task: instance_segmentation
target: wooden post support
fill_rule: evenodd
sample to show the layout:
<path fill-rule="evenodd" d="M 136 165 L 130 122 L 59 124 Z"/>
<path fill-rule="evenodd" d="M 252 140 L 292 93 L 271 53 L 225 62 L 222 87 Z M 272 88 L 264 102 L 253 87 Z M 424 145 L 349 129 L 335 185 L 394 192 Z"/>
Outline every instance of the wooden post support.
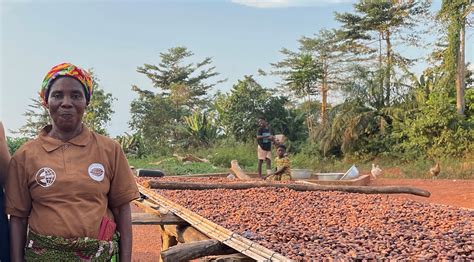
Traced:
<path fill-rule="evenodd" d="M 236 251 L 222 243 L 217 240 L 211 239 L 199 241 L 196 242 L 186 243 L 171 247 L 166 250 L 161 252 L 161 259 L 165 262 L 188 261 L 194 259 L 212 255 L 223 255 L 236 253 Z"/>
<path fill-rule="evenodd" d="M 237 160 L 232 160 L 231 163 L 231 171 L 235 174 L 237 178 L 244 180 L 251 180 L 251 177 L 246 174 L 240 167 Z"/>
<path fill-rule="evenodd" d="M 162 250 L 166 250 L 171 247 L 177 245 L 178 242 L 176 237 L 168 233 L 165 228 L 165 225 L 161 225 L 160 227 L 161 229 L 162 247 L 161 251 Z"/>
<path fill-rule="evenodd" d="M 428 191 L 412 187 L 392 186 L 386 186 L 382 187 L 376 186 L 341 186 L 329 185 L 303 184 L 296 184 L 278 183 L 263 181 L 242 182 L 222 183 L 210 183 L 180 182 L 149 181 L 150 187 L 154 189 L 183 190 L 198 190 L 221 189 L 231 189 L 238 190 L 262 187 L 289 188 L 298 191 L 338 191 L 352 193 L 377 194 L 411 194 L 419 196 L 428 197 L 432 194 Z"/>

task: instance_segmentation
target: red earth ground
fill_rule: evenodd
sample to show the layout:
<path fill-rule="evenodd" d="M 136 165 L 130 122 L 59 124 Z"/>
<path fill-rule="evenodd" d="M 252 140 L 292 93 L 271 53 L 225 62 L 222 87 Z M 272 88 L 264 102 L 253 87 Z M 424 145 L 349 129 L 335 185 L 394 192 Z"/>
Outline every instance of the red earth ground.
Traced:
<path fill-rule="evenodd" d="M 396 185 L 401 186 L 410 186 L 428 190 L 432 195 L 428 198 L 402 194 L 392 196 L 399 198 L 406 198 L 418 201 L 447 205 L 465 208 L 474 209 L 474 180 L 439 180 L 435 179 L 431 180 L 425 179 L 382 179 L 374 180 L 371 185 L 380 186 Z M 159 226 L 153 226 L 135 225 L 133 228 L 133 261 L 158 261 L 161 243 Z M 132 212 L 140 212 L 139 208 L 133 207 Z"/>

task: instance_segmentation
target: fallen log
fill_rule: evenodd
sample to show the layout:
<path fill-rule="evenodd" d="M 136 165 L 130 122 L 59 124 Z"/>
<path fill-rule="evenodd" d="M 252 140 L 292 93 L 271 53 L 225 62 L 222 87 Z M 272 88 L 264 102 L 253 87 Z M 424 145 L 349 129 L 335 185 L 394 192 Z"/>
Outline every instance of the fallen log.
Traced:
<path fill-rule="evenodd" d="M 161 251 L 161 257 L 164 262 L 187 261 L 194 259 L 212 255 L 224 255 L 236 253 L 235 250 L 218 241 L 213 239 L 181 244 L 168 248 L 167 250 Z"/>
<path fill-rule="evenodd" d="M 428 197 L 432 194 L 430 192 L 419 188 L 399 186 L 386 186 L 382 187 L 374 186 L 343 186 L 327 185 L 305 184 L 286 184 L 263 181 L 241 182 L 223 184 L 215 183 L 210 183 L 180 182 L 149 181 L 148 186 L 153 189 L 182 190 L 198 190 L 221 189 L 231 189 L 238 190 L 262 187 L 289 188 L 298 191 L 338 191 L 352 193 L 377 194 L 411 194 L 419 196 Z"/>
<path fill-rule="evenodd" d="M 235 174 L 237 178 L 244 180 L 249 180 L 252 178 L 246 174 L 240 167 L 237 160 L 232 160 L 231 163 L 231 172 Z"/>

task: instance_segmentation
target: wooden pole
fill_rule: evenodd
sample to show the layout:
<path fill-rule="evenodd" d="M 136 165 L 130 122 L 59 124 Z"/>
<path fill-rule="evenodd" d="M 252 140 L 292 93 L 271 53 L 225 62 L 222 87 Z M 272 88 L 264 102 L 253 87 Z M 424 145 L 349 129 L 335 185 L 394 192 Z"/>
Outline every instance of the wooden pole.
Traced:
<path fill-rule="evenodd" d="M 155 189 L 180 190 L 198 190 L 221 189 L 231 189 L 238 190 L 262 187 L 287 188 L 297 191 L 338 191 L 352 193 L 377 194 L 411 194 L 419 196 L 428 197 L 432 194 L 428 191 L 414 187 L 392 186 L 377 187 L 375 186 L 348 186 L 326 185 L 296 184 L 290 184 L 276 183 L 264 181 L 246 182 L 220 183 L 204 183 L 206 184 L 191 182 L 176 182 L 154 181 L 149 181 L 150 188 Z"/>
<path fill-rule="evenodd" d="M 244 180 L 251 180 L 251 177 L 246 174 L 240 167 L 237 160 L 232 160 L 231 163 L 231 170 L 237 177 L 238 178 Z"/>
<path fill-rule="evenodd" d="M 217 240 L 209 239 L 210 240 L 205 240 L 194 242 L 181 244 L 176 246 L 171 247 L 166 250 L 161 252 L 161 259 L 165 262 L 188 261 L 194 259 L 212 255 L 226 255 L 236 253 L 236 251 L 222 243 Z"/>

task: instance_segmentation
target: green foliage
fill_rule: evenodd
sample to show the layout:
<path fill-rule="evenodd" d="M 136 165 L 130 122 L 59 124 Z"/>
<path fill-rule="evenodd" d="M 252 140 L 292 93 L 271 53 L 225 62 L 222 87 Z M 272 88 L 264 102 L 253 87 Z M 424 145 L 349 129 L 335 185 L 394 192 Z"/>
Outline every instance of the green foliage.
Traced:
<path fill-rule="evenodd" d="M 25 143 L 30 140 L 29 138 L 25 137 L 16 137 L 18 138 L 11 137 L 7 137 L 7 143 L 10 154 L 12 155 Z"/>
<path fill-rule="evenodd" d="M 438 13 L 438 20 L 446 24 L 447 26 L 447 33 L 446 37 L 447 41 L 447 45 L 443 52 L 443 61 L 442 66 L 445 73 L 442 84 L 446 91 L 449 91 L 452 95 L 455 90 L 454 86 L 455 86 L 456 71 L 457 67 L 461 41 L 460 36 L 461 32 L 461 28 L 465 26 L 465 18 L 470 10 L 472 4 L 472 0 L 443 0 L 440 11 Z"/>
<path fill-rule="evenodd" d="M 394 131 L 392 135 L 396 141 L 400 141 L 395 149 L 400 152 L 407 158 L 416 158 L 425 156 L 433 159 L 442 158 L 450 156 L 463 156 L 472 146 L 474 139 L 473 125 L 456 114 L 456 109 L 453 102 L 446 93 L 440 92 L 432 92 L 428 100 L 425 105 L 420 106 L 419 111 L 401 120 L 394 121 Z"/>
<path fill-rule="evenodd" d="M 206 112 L 202 113 L 197 111 L 190 116 L 185 116 L 185 131 L 188 135 L 188 143 L 196 147 L 199 146 L 208 146 L 215 142 L 218 137 L 219 133 L 219 129 L 216 123 L 214 115 L 212 112 Z"/>
<path fill-rule="evenodd" d="M 298 53 L 292 52 L 284 48 L 281 52 L 287 56 L 284 60 L 272 65 L 278 70 L 273 73 L 283 76 L 283 80 L 282 87 L 288 89 L 289 93 L 293 94 L 298 98 L 309 97 L 319 93 L 318 83 L 321 79 L 322 75 L 322 66 L 320 62 L 316 60 L 308 53 Z"/>
<path fill-rule="evenodd" d="M 220 117 L 225 129 L 239 141 L 255 141 L 258 127 L 257 122 L 258 118 L 262 116 L 266 118 L 270 125 L 274 133 L 283 131 L 282 126 L 286 124 L 284 120 L 287 114 L 284 106 L 287 102 L 287 97 L 275 97 L 254 80 L 252 76 L 245 76 L 244 80 L 240 80 L 233 87 L 229 94 L 220 104 L 221 110 L 219 110 Z"/>
<path fill-rule="evenodd" d="M 389 119 L 382 111 L 378 111 L 370 107 L 365 106 L 359 99 L 354 100 L 349 100 L 331 109 L 328 116 L 328 126 L 321 126 L 318 132 L 318 137 L 323 154 L 334 153 L 340 152 L 346 154 L 368 154 L 366 153 L 376 154 L 386 150 L 384 143 L 383 137 L 386 133 Z"/>
<path fill-rule="evenodd" d="M 223 81 L 211 82 L 212 78 L 219 74 L 214 71 L 216 67 L 211 66 L 212 60 L 208 58 L 196 63 L 186 63 L 194 54 L 184 47 L 174 47 L 164 53 L 160 53 L 161 62 L 157 65 L 146 64 L 142 67 L 138 67 L 137 72 L 145 75 L 151 80 L 153 85 L 159 91 L 155 92 L 140 89 L 136 86 L 132 86 L 132 90 L 138 93 L 139 97 L 132 102 L 131 107 L 132 118 L 129 124 L 131 128 L 143 134 L 147 144 L 152 144 L 157 147 L 169 147 L 174 148 L 188 144 L 187 140 L 189 135 L 183 128 L 186 124 L 186 117 L 191 115 L 193 111 L 201 111 L 206 109 L 209 105 L 207 93 L 214 85 Z"/>
<path fill-rule="evenodd" d="M 106 93 L 99 85 L 99 80 L 92 69 L 89 69 L 89 73 L 91 74 L 93 81 L 93 94 L 89 104 L 87 107 L 83 120 L 84 124 L 88 127 L 93 131 L 100 134 L 108 135 L 106 129 L 107 126 L 111 120 L 111 116 L 114 114 L 114 110 L 112 109 L 113 101 L 117 99 L 113 97 L 111 93 Z"/>
<path fill-rule="evenodd" d="M 119 136 L 118 136 L 114 139 L 121 145 L 122 149 L 128 157 L 129 156 L 139 158 L 143 157 L 144 156 L 146 152 L 146 148 L 144 142 L 144 140 L 141 135 L 137 133 L 132 135 L 125 133 L 125 135 Z"/>
<path fill-rule="evenodd" d="M 132 117 L 130 123 L 130 127 L 138 132 L 142 133 L 146 144 L 164 145 L 174 136 L 175 128 L 174 115 L 174 110 L 168 99 L 159 94 L 154 94 L 148 91 L 141 91 L 135 89 L 139 94 L 139 98 L 132 101 L 131 108 Z"/>
<path fill-rule="evenodd" d="M 305 51 L 297 53 L 284 49 L 281 51 L 286 57 L 284 60 L 271 65 L 277 70 L 272 73 L 283 76 L 283 82 L 281 85 L 281 90 L 285 93 L 292 95 L 298 99 L 303 98 L 308 106 L 306 109 L 306 124 L 310 133 L 312 134 L 314 129 L 314 122 L 316 122 L 318 118 L 311 114 L 312 109 L 310 106 L 312 101 L 312 96 L 322 93 L 319 85 L 323 76 L 323 63 L 319 60 L 315 59 L 310 53 Z"/>
<path fill-rule="evenodd" d="M 228 168 L 217 167 L 209 163 L 189 163 L 187 164 L 179 161 L 173 157 L 158 158 L 149 156 L 150 157 L 140 158 L 129 157 L 129 164 L 137 169 L 140 168 L 144 168 L 159 169 L 165 172 L 166 175 L 173 176 L 177 175 L 198 174 L 224 172 L 228 170 Z"/>
<path fill-rule="evenodd" d="M 50 119 L 49 114 L 46 108 L 42 106 L 39 98 L 35 99 L 30 99 L 32 104 L 28 105 L 28 110 L 23 114 L 26 118 L 26 124 L 22 126 L 19 130 L 15 132 L 23 136 L 28 138 L 32 138 L 36 137 L 38 133 L 42 128 L 50 123 Z"/>
<path fill-rule="evenodd" d="M 157 65 L 144 64 L 144 67 L 138 67 L 137 72 L 144 74 L 152 81 L 154 87 L 161 91 L 164 97 L 169 98 L 175 102 L 180 107 L 186 107 L 190 109 L 197 109 L 207 105 L 207 101 L 206 97 L 208 91 L 217 83 L 222 82 L 221 80 L 214 83 L 208 81 L 220 73 L 215 72 L 215 67 L 211 66 L 212 60 L 209 56 L 202 61 L 195 63 L 191 63 L 185 64 L 187 59 L 191 58 L 194 54 L 185 47 L 178 46 L 169 49 L 164 53 L 160 53 L 160 63 Z"/>
<path fill-rule="evenodd" d="M 376 71 L 380 72 L 378 91 L 381 95 L 381 105 L 386 106 L 393 105 L 392 96 L 397 93 L 398 89 L 393 80 L 396 71 L 394 70 L 396 66 L 403 70 L 409 66 L 412 61 L 397 53 L 393 46 L 394 44 L 393 38 L 399 35 L 398 38 L 412 44 L 418 44 L 421 34 L 414 32 L 414 28 L 417 23 L 428 14 L 429 1 L 377 1 L 363 0 L 353 5 L 356 13 L 336 13 L 335 19 L 342 23 L 342 27 L 336 32 L 340 40 L 344 42 L 343 47 L 357 56 L 362 54 L 368 60 L 376 61 L 377 67 Z M 371 43 L 378 41 L 378 50 L 374 48 Z M 382 40 L 384 40 L 385 54 L 382 54 Z M 373 55 L 375 51 L 378 51 L 378 56 Z M 399 34 L 404 33 L 405 37 Z M 365 66 L 370 66 L 370 64 L 365 64 Z"/>
<path fill-rule="evenodd" d="M 237 160 L 240 166 L 245 169 L 256 169 L 257 159 L 257 147 L 256 143 L 246 143 L 236 142 L 231 140 L 220 144 L 213 149 L 212 152 L 209 152 L 209 159 L 211 163 L 217 166 L 224 167 L 230 167 L 231 160 Z"/>

